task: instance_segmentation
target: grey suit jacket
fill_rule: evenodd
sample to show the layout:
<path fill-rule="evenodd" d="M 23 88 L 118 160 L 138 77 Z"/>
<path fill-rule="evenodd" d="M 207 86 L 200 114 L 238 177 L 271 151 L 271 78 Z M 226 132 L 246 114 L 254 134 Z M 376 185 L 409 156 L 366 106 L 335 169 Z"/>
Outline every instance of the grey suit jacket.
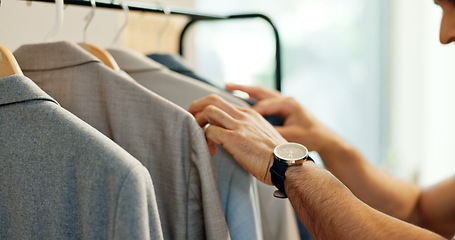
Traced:
<path fill-rule="evenodd" d="M 121 68 L 142 85 L 147 88 L 185 109 L 188 109 L 192 101 L 205 97 L 211 94 L 216 94 L 222 97 L 229 102 L 238 106 L 245 107 L 245 108 L 250 106 L 244 101 L 225 91 L 183 75 L 177 73 L 170 70 L 164 66 L 154 61 L 139 53 L 130 50 L 114 49 L 106 49 L 110 52 Z"/>
<path fill-rule="evenodd" d="M 220 193 L 228 225 L 232 239 L 253 239 L 257 238 L 267 240 L 284 239 L 292 240 L 299 237 L 295 214 L 289 201 L 272 197 L 275 187 L 258 182 L 257 194 L 254 186 L 248 178 L 249 176 L 224 149 L 218 147 L 217 153 L 213 158 L 217 170 Z M 249 104 L 230 94 L 217 88 L 192 79 L 171 71 L 162 65 L 153 61 L 139 53 L 120 49 L 108 49 L 123 70 L 128 73 L 141 84 L 156 93 L 187 109 L 192 101 L 206 96 L 213 93 L 238 106 L 248 108 Z M 254 224 L 262 224 L 262 235 L 259 233 L 261 228 Z M 259 214 L 258 214 L 256 199 L 259 199 Z M 250 185 L 245 183 L 250 181 Z"/>
<path fill-rule="evenodd" d="M 218 146 L 217 153 L 213 156 L 218 178 L 218 184 L 222 203 L 231 238 L 234 239 L 244 239 L 248 240 L 257 239 L 262 239 L 261 219 L 259 212 L 259 205 L 256 186 L 256 180 L 234 160 L 232 156 L 222 148 Z M 192 101 L 193 101 L 213 93 L 218 94 L 231 103 L 245 107 L 249 105 L 228 93 L 209 85 L 174 72 L 148 58 L 141 54 L 130 50 L 112 49 L 108 49 L 121 68 L 142 85 L 163 97 L 170 100 L 184 108 L 188 108 Z"/>
<path fill-rule="evenodd" d="M 109 139 L 81 120 L 58 105 L 59 104 L 40 89 L 29 79 L 22 76 L 14 75 L 0 79 L 0 239 L 163 239 L 153 186 L 149 173 L 141 163 Z"/>
<path fill-rule="evenodd" d="M 112 139 L 144 164 L 150 173 L 154 184 L 163 232 L 165 239 L 226 239 L 228 235 L 227 225 L 224 219 L 217 187 L 215 171 L 212 164 L 203 132 L 191 115 L 182 109 L 105 66 L 97 59 L 75 44 L 66 42 L 58 42 L 23 46 L 16 50 L 14 54 L 25 75 L 29 76 L 44 90 L 58 101 L 64 107 Z"/>

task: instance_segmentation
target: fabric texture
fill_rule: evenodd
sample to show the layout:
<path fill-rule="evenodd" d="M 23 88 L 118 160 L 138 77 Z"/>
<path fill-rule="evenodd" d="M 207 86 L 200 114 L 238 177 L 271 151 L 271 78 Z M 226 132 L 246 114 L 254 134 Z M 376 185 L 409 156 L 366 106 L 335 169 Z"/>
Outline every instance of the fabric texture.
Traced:
<path fill-rule="evenodd" d="M 203 82 L 210 85 L 214 86 L 214 85 L 202 77 L 198 75 L 192 70 L 181 56 L 177 54 L 165 54 L 153 53 L 155 54 L 151 54 L 145 55 L 149 58 L 165 66 L 171 70 L 178 73 L 192 78 Z"/>
<path fill-rule="evenodd" d="M 184 60 L 183 57 L 177 54 L 148 54 L 147 57 L 165 66 L 171 70 L 178 73 L 192 78 L 198 80 L 202 82 L 217 87 L 209 81 L 195 73 L 187 64 Z M 279 116 L 275 115 L 268 115 L 263 117 L 270 123 L 275 126 L 283 126 L 283 120 Z M 247 103 L 251 106 L 254 106 L 257 102 L 246 99 L 241 99 Z"/>
<path fill-rule="evenodd" d="M 262 232 L 257 193 L 256 180 L 233 159 L 232 155 L 219 146 L 216 154 L 212 157 L 216 168 L 221 199 L 230 235 L 232 239 L 262 239 Z M 171 71 L 162 65 L 151 60 L 139 53 L 128 50 L 114 49 L 108 49 L 121 68 L 142 85 L 147 88 L 184 108 L 188 108 L 191 102 L 198 99 L 214 93 L 220 96 L 234 104 L 244 107 L 249 107 L 246 103 L 226 92 L 214 87 Z"/>
<path fill-rule="evenodd" d="M 25 75 L 29 76 L 45 91 L 57 100 L 62 106 L 88 123 L 113 140 L 141 162 L 149 170 L 154 184 L 164 239 L 228 239 L 229 235 L 223 212 L 216 182 L 216 173 L 208 150 L 203 131 L 189 113 L 141 86 L 132 80 L 103 65 L 100 61 L 75 44 L 67 42 L 57 42 L 22 46 L 13 52 Z"/>
<path fill-rule="evenodd" d="M 159 63 L 154 61 L 139 53 L 130 50 L 120 49 L 107 49 L 118 63 L 121 69 L 127 73 L 140 84 L 185 109 L 188 109 L 192 101 L 213 94 L 217 94 L 233 104 L 243 107 L 250 107 L 244 100 L 234 96 L 230 93 L 223 90 L 191 78 L 172 71 Z"/>
<path fill-rule="evenodd" d="M 163 239 L 153 185 L 149 173 L 139 161 L 105 136 L 60 106 L 29 79 L 23 76 L 15 75 L 0 79 L 0 239 Z"/>
<path fill-rule="evenodd" d="M 295 213 L 290 203 L 289 199 L 280 199 L 273 196 L 274 191 L 278 189 L 274 186 L 270 186 L 265 184 L 261 182 L 258 182 L 258 189 L 261 212 L 261 214 L 267 216 L 262 218 L 262 227 L 264 236 L 264 240 L 277 240 L 275 239 L 292 240 L 299 239 L 303 240 L 308 238 L 300 238 L 299 228 L 295 217 Z"/>

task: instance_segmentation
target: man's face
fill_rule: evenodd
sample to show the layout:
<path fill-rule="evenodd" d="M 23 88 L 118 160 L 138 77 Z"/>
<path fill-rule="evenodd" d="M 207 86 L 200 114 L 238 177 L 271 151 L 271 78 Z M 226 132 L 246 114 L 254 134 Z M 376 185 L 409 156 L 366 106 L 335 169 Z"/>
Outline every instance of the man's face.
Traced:
<path fill-rule="evenodd" d="M 443 15 L 441 23 L 440 34 L 440 42 L 443 44 L 447 44 L 455 41 L 455 1 L 449 0 L 434 0 L 435 3 L 441 7 L 443 11 Z"/>

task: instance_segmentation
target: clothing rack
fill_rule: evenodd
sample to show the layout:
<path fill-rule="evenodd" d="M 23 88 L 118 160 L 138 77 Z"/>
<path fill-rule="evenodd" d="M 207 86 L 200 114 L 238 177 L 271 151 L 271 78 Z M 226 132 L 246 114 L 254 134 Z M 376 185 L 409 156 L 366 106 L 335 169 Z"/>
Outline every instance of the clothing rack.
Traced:
<path fill-rule="evenodd" d="M 180 38 L 179 52 L 183 57 L 183 51 L 184 45 L 183 47 L 184 38 L 185 34 L 190 27 L 194 24 L 201 21 L 222 21 L 240 19 L 261 19 L 267 22 L 272 28 L 274 33 L 275 39 L 275 49 L 276 47 L 275 56 L 275 60 L 276 64 L 275 71 L 275 88 L 281 92 L 281 55 L 280 38 L 279 33 L 277 27 L 273 23 L 270 18 L 262 14 L 251 13 L 249 14 L 239 14 L 223 16 L 219 16 L 214 18 L 201 18 L 195 17 L 190 20 L 183 29 L 181 33 Z"/>
<path fill-rule="evenodd" d="M 272 27 L 275 38 L 275 45 L 276 49 L 275 56 L 276 65 L 275 70 L 275 88 L 281 92 L 281 55 L 280 38 L 278 30 L 269 17 L 262 14 L 255 13 L 228 15 L 219 15 L 200 13 L 189 11 L 171 9 L 169 12 L 170 14 L 186 16 L 190 18 L 190 20 L 182 31 L 180 36 L 179 51 L 180 55 L 183 55 L 183 43 L 185 34 L 190 27 L 194 24 L 201 21 L 221 21 L 240 19 L 261 19 L 267 22 Z M 130 11 L 137 11 L 159 13 L 165 14 L 167 11 L 160 6 L 155 4 L 138 3 L 128 2 L 127 5 Z M 123 9 L 121 3 L 113 1 L 97 0 L 96 2 L 96 6 L 101 8 L 118 9 Z M 64 4 L 71 5 L 87 6 L 91 7 L 91 2 L 88 0 L 64 0 Z M 23 0 L 28 1 L 55 3 L 55 0 Z"/>

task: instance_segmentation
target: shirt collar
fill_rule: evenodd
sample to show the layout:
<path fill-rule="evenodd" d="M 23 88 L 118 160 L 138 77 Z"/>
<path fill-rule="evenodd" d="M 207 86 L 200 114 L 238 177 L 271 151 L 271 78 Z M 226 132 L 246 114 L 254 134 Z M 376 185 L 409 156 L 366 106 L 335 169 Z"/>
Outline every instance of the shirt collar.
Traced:
<path fill-rule="evenodd" d="M 26 77 L 21 75 L 13 75 L 1 78 L 0 79 L 0 106 L 11 104 L 18 103 L 35 100 L 45 100 L 53 102 L 57 104 L 57 102 L 36 85 L 33 81 Z"/>
<path fill-rule="evenodd" d="M 75 43 L 64 41 L 59 42 L 45 43 L 23 45 L 14 51 L 14 55 L 20 66 L 23 71 L 34 71 L 58 69 L 79 65 L 91 62 L 101 62 L 96 58 Z"/>

